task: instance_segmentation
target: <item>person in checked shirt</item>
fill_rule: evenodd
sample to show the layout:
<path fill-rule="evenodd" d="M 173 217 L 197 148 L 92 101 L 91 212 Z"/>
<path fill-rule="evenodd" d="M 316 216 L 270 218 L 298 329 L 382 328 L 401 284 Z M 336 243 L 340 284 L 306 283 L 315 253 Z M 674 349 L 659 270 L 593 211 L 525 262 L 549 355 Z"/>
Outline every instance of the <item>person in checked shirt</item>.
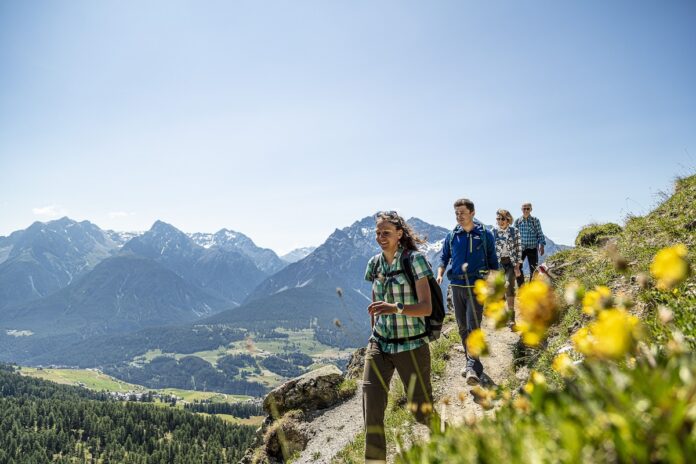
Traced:
<path fill-rule="evenodd" d="M 419 422 L 426 423 L 432 413 L 431 362 L 425 319 L 432 311 L 430 289 L 427 278 L 434 275 L 426 259 L 418 250 L 418 245 L 425 241 L 418 237 L 402 217 L 393 211 L 378 213 L 376 217 L 376 240 L 382 251 L 368 261 L 365 279 L 372 282 L 372 302 L 368 307 L 373 329 L 365 355 L 363 382 L 363 411 L 366 436 L 365 447 L 365 463 L 386 463 L 386 439 L 384 431 L 384 418 L 391 378 L 396 370 L 407 392 L 413 392 L 408 399 L 410 408 Z M 410 264 L 416 287 L 411 286 L 402 267 Z"/>
<path fill-rule="evenodd" d="M 522 206 L 522 216 L 516 219 L 513 226 L 519 231 L 521 237 L 522 253 L 521 265 L 527 258 L 530 269 L 530 276 L 530 282 L 538 265 L 539 257 L 544 255 L 544 248 L 546 243 L 539 219 L 531 215 L 532 207 L 532 203 L 524 203 Z M 518 286 L 524 285 L 524 276 L 522 273 L 517 279 Z"/>

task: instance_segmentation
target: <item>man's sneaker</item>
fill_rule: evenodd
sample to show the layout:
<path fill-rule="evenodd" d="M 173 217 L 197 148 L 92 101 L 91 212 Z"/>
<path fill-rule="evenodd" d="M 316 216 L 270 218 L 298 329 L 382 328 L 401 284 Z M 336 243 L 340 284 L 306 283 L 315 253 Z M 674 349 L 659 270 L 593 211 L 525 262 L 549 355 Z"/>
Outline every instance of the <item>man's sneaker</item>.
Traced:
<path fill-rule="evenodd" d="M 477 385 L 481 382 L 479 377 L 473 369 L 467 369 L 465 375 L 466 383 L 471 386 Z"/>

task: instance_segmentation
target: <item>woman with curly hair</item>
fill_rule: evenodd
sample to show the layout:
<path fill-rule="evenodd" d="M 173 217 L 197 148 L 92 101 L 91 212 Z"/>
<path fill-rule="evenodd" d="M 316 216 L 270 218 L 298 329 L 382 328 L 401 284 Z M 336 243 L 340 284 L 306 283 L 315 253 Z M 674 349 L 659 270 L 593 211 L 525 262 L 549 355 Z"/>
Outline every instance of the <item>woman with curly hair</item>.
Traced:
<path fill-rule="evenodd" d="M 373 329 L 365 355 L 363 382 L 363 408 L 366 436 L 365 463 L 386 463 L 386 440 L 384 432 L 384 413 L 386 408 L 390 382 L 395 369 L 402 380 L 411 408 L 419 422 L 425 423 L 432 411 L 432 396 L 430 376 L 431 368 L 425 317 L 431 314 L 431 297 L 428 279 L 433 273 L 426 259 L 418 250 L 418 245 L 424 243 L 402 217 L 393 211 L 377 213 L 376 218 L 376 240 L 382 251 L 368 261 L 365 279 L 372 282 L 372 302 L 368 307 Z M 415 283 L 415 288 L 410 284 L 403 268 L 404 264 L 410 266 Z"/>

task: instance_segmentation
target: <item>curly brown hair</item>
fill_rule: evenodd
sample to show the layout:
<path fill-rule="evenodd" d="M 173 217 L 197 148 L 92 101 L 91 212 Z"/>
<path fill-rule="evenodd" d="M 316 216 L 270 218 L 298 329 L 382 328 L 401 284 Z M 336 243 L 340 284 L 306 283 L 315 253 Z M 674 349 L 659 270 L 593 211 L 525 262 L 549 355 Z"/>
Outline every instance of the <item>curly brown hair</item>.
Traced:
<path fill-rule="evenodd" d="M 384 220 L 394 225 L 397 230 L 401 230 L 404 231 L 400 240 L 400 244 L 405 250 L 418 251 L 418 246 L 422 244 L 426 243 L 426 239 L 419 236 L 407 222 L 404 218 L 399 215 L 396 211 L 381 211 L 374 216 L 376 221 Z"/>

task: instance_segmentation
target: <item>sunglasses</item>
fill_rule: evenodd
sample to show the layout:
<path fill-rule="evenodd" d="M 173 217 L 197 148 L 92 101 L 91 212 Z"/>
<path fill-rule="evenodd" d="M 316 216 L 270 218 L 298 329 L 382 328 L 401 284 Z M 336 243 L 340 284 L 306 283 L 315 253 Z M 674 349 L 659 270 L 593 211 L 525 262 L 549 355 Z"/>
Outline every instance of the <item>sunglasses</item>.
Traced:
<path fill-rule="evenodd" d="M 531 210 L 531 208 L 529 207 L 526 207 L 522 208 L 522 210 Z"/>
<path fill-rule="evenodd" d="M 507 219 L 503 217 L 496 217 L 496 220 L 499 221 L 504 221 Z"/>

